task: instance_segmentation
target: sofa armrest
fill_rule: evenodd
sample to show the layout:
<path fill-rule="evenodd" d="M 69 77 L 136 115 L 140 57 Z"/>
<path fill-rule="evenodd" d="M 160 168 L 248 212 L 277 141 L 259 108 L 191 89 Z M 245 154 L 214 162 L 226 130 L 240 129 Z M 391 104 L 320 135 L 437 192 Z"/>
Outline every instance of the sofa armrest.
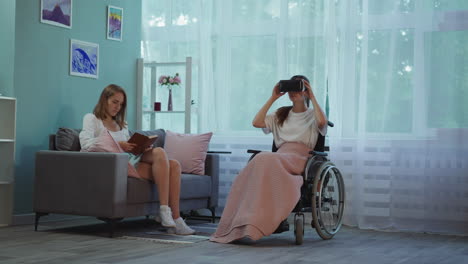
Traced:
<path fill-rule="evenodd" d="M 65 151 L 40 151 L 36 153 L 34 192 L 34 211 L 44 213 L 57 213 L 112 218 L 124 217 L 127 193 L 127 173 L 128 155 L 120 153 L 96 153 Z"/>
<path fill-rule="evenodd" d="M 218 154 L 212 154 L 208 153 L 205 162 L 205 174 L 212 177 L 212 186 L 210 202 L 209 206 L 212 207 L 217 207 L 218 203 L 219 191 L 219 165 L 220 161 L 219 156 Z"/>

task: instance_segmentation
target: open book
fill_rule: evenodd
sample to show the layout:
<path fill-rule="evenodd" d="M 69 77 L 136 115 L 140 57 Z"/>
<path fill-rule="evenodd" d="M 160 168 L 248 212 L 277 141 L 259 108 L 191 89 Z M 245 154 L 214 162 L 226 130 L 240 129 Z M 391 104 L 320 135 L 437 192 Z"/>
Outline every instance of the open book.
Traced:
<path fill-rule="evenodd" d="M 128 141 L 128 143 L 132 143 L 137 144 L 131 152 L 135 155 L 138 155 L 142 153 L 155 142 L 158 136 L 157 135 L 149 136 L 144 135 L 139 133 L 134 133 Z"/>

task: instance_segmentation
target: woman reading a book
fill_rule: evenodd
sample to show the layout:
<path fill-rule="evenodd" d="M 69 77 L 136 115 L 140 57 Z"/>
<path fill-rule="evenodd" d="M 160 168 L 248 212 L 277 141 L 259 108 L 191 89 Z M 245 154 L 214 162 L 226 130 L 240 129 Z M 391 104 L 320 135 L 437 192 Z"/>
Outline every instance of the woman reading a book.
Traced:
<path fill-rule="evenodd" d="M 179 206 L 180 184 L 181 171 L 180 164 L 175 160 L 169 160 L 163 148 L 155 148 L 149 147 L 139 156 L 131 154 L 137 145 L 128 142 L 129 138 L 129 133 L 125 119 L 127 100 L 126 94 L 123 88 L 117 85 L 112 84 L 104 88 L 96 105 L 93 112 L 85 115 L 83 121 L 83 128 L 79 136 L 82 149 L 86 151 L 92 148 L 94 144 L 97 144 L 100 136 L 104 133 L 109 133 L 112 137 L 119 145 L 122 150 L 130 154 L 139 176 L 139 177 L 156 182 L 158 191 L 160 204 L 160 210 L 159 214 L 162 226 L 169 228 L 168 232 L 184 235 L 192 234 L 196 232 L 185 224 L 184 220 L 180 217 Z"/>
<path fill-rule="evenodd" d="M 275 113 L 266 115 L 272 104 L 287 92 L 280 92 L 279 84 L 275 85 L 271 96 L 256 115 L 252 123 L 254 127 L 262 128 L 266 134 L 272 132 L 275 144 L 278 148 L 278 152 L 261 152 L 255 156 L 239 174 L 233 182 L 220 222 L 216 231 L 211 237 L 211 241 L 222 243 L 228 243 L 246 237 L 256 240 L 273 233 L 282 221 L 287 218 L 294 208 L 300 197 L 300 188 L 303 182 L 302 175 L 310 150 L 314 149 L 319 133 L 325 136 L 327 125 L 327 119 L 315 98 L 308 80 L 305 76 L 292 76 L 291 80 L 300 80 L 299 84 L 307 89 L 298 91 L 288 91 L 289 98 L 292 102 L 292 106 L 287 106 L 277 109 Z M 312 100 L 313 108 L 308 108 L 309 100 Z"/>

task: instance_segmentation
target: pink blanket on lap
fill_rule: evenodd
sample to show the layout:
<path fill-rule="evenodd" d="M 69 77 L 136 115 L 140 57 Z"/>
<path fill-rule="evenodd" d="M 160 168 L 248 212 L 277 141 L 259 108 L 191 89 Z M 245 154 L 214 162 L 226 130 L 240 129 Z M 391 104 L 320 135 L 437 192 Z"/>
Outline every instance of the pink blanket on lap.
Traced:
<path fill-rule="evenodd" d="M 255 156 L 239 174 L 236 178 L 231 188 L 226 205 L 216 232 L 210 237 L 211 242 L 228 243 L 241 238 L 246 237 L 256 240 L 273 233 L 281 222 L 287 218 L 294 208 L 300 197 L 300 188 L 303 183 L 302 173 L 305 167 L 309 150 L 307 146 L 299 143 L 284 143 L 276 153 L 268 152 L 263 152 Z"/>
<path fill-rule="evenodd" d="M 80 150 L 83 152 L 103 152 L 122 153 L 126 153 L 115 140 L 107 130 L 105 132 L 101 133 L 101 135 L 96 138 L 96 140 L 89 150 L 85 151 L 86 150 Z M 135 168 L 132 164 L 128 163 L 128 176 L 139 178 L 141 178 Z"/>

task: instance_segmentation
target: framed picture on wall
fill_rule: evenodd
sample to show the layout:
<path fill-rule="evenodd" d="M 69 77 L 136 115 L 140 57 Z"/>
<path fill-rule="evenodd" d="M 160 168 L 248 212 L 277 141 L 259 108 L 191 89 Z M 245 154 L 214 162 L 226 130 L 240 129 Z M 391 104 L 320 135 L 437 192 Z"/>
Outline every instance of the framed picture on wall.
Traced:
<path fill-rule="evenodd" d="M 40 13 L 41 22 L 44 23 L 66 28 L 70 29 L 72 26 L 72 0 L 41 0 L 41 15 Z"/>
<path fill-rule="evenodd" d="M 70 75 L 85 77 L 94 78 L 98 79 L 99 67 L 99 44 L 93 43 L 72 39 L 70 41 Z"/>
<path fill-rule="evenodd" d="M 113 40 L 122 41 L 123 17 L 123 8 L 108 5 L 107 22 L 107 39 Z"/>

